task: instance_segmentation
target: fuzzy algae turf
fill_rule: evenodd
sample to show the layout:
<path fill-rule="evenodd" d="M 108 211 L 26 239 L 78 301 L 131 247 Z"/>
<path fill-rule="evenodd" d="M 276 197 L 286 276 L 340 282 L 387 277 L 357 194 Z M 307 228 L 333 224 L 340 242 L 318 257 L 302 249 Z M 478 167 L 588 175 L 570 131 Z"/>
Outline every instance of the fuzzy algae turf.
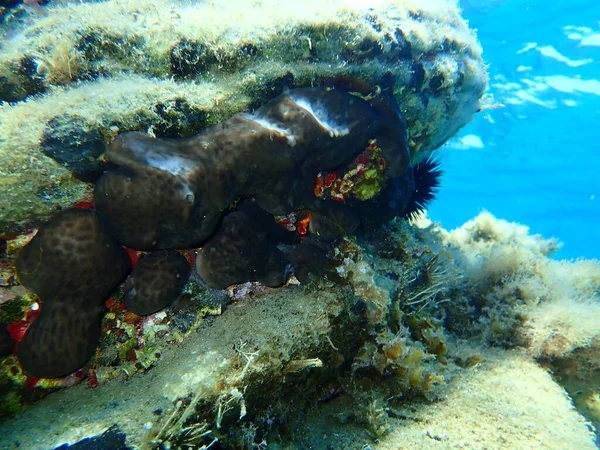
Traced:
<path fill-rule="evenodd" d="M 486 448 L 509 449 L 525 448 L 538 449 L 595 449 L 594 440 L 584 418 L 574 412 L 570 399 L 552 379 L 547 371 L 519 352 L 499 352 L 493 349 L 471 348 L 486 358 L 477 368 L 456 375 L 435 404 L 416 402 L 408 402 L 400 407 L 385 411 L 388 432 L 379 438 L 377 443 L 373 443 L 366 427 L 356 425 L 350 417 L 346 423 L 336 418 L 348 416 L 348 410 L 357 406 L 344 404 L 345 399 L 341 399 L 318 411 L 315 416 L 302 423 L 297 432 L 298 442 L 306 448 L 317 448 L 325 442 L 332 448 L 360 449 L 359 442 L 374 450 L 426 449 Z M 275 448 L 299 448 L 295 445 Z M 463 343 L 462 350 L 467 350 Z"/>
<path fill-rule="evenodd" d="M 424 222 L 424 229 L 399 222 L 362 245 L 346 240 L 339 247 L 341 285 L 324 279 L 304 287 L 291 285 L 278 289 L 254 288 L 254 294 L 241 296 L 218 317 L 208 318 L 178 346 L 164 348 L 162 357 L 148 373 L 102 384 L 93 390 L 83 384 L 52 394 L 0 425 L 0 445 L 9 446 L 18 441 L 22 448 L 47 448 L 99 434 L 115 425 L 127 435 L 128 445 L 149 448 L 207 445 L 217 438 L 223 448 L 249 447 L 265 442 L 273 448 L 319 447 L 324 441 L 333 449 L 388 448 L 497 448 L 596 449 L 593 429 L 583 416 L 597 420 L 590 408 L 577 411 L 560 383 L 575 387 L 574 379 L 567 383 L 565 368 L 582 383 L 589 382 L 589 399 L 598 395 L 593 373 L 585 370 L 598 354 L 600 309 L 588 306 L 598 302 L 600 265 L 593 261 L 586 262 L 586 278 L 580 276 L 579 262 L 552 261 L 545 256 L 557 243 L 528 234 L 527 228 L 483 214 L 452 233 Z M 530 278 L 560 277 L 562 289 L 548 289 L 542 297 L 525 301 L 518 287 L 493 296 L 488 293 L 506 284 L 508 271 L 524 291 Z M 500 307 L 507 325 L 514 326 L 510 334 L 494 324 Z M 579 323 L 579 334 L 555 326 L 556 321 Z M 571 302 L 558 318 L 549 306 L 558 302 Z M 487 268 L 486 273 L 473 270 L 476 258 Z"/>
<path fill-rule="evenodd" d="M 409 0 L 375 2 L 361 6 L 341 0 L 331 2 L 307 1 L 282 9 L 277 2 L 203 2 L 197 5 L 151 0 L 141 5 L 134 1 L 63 4 L 48 8 L 43 16 L 31 16 L 26 24 L 6 32 L 0 51 L 0 102 L 0 170 L 0 235 L 15 233 L 46 220 L 59 207 L 67 207 L 89 195 L 89 185 L 79 180 L 92 178 L 102 161 L 101 149 L 118 131 L 138 130 L 161 136 L 186 136 L 226 118 L 237 112 L 258 107 L 288 88 L 308 86 L 325 78 L 341 74 L 358 77 L 387 89 L 391 87 L 409 123 L 412 150 L 418 158 L 441 144 L 472 118 L 479 107 L 487 79 L 479 45 L 452 2 L 424 2 Z"/>

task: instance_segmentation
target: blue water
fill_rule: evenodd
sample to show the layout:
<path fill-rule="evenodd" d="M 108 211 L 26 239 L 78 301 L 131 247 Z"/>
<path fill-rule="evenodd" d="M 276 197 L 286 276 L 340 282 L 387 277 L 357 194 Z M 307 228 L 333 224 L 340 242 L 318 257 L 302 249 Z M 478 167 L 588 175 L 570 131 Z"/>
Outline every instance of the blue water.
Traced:
<path fill-rule="evenodd" d="M 457 227 L 484 209 L 503 219 L 529 225 L 531 232 L 560 239 L 565 245 L 555 256 L 559 258 L 600 258 L 600 0 L 532 0 L 506 0 L 502 3 L 477 0 L 481 3 L 494 4 L 485 11 L 475 5 L 464 3 L 464 16 L 478 32 L 490 74 L 490 94 L 506 107 L 483 112 L 451 142 L 441 149 L 440 155 L 445 173 L 440 194 L 429 210 L 430 217 L 449 229 Z"/>

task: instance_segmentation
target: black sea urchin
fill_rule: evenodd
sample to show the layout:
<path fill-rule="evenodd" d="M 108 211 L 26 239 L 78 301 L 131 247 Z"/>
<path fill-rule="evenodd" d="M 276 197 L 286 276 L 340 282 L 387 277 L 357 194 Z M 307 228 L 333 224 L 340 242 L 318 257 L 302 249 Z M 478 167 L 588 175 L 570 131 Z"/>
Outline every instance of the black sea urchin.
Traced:
<path fill-rule="evenodd" d="M 413 170 L 414 174 L 414 180 L 415 188 L 411 197 L 403 213 L 404 218 L 410 219 L 414 219 L 424 212 L 427 207 L 435 197 L 439 189 L 442 172 L 438 158 L 436 153 L 432 153 L 428 158 L 415 166 Z"/>

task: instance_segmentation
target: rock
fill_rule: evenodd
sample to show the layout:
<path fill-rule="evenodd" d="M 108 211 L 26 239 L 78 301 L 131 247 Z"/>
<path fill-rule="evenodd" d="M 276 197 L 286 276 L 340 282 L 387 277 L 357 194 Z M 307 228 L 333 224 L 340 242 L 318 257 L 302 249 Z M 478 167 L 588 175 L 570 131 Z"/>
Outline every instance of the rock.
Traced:
<path fill-rule="evenodd" d="M 309 86 L 327 77 L 350 75 L 391 90 L 408 122 L 411 150 L 417 155 L 426 155 L 447 140 L 477 112 L 488 79 L 478 42 L 452 2 L 386 1 L 358 6 L 339 0 L 325 4 L 315 0 L 304 2 L 302 10 L 281 8 L 278 2 L 204 2 L 191 6 L 174 6 L 168 1 L 151 0 L 142 15 L 136 2 L 98 2 L 49 5 L 45 14 L 28 18 L 28 22 L 15 29 L 11 45 L 0 48 L 0 94 L 6 103 L 0 110 L 0 199 L 0 235 L 16 233 L 47 220 L 58 207 L 68 207 L 90 194 L 90 185 L 73 177 L 89 161 L 98 161 L 96 146 L 89 155 L 80 147 L 81 129 L 91 132 L 82 142 L 110 141 L 117 132 L 138 130 L 158 135 L 189 135 L 242 111 L 265 104 L 287 88 Z M 60 140 L 65 147 L 51 152 L 65 158 L 49 159 L 43 149 L 48 125 L 55 118 L 78 117 L 61 125 Z M 195 119 L 190 121 L 187 111 L 192 111 Z"/>

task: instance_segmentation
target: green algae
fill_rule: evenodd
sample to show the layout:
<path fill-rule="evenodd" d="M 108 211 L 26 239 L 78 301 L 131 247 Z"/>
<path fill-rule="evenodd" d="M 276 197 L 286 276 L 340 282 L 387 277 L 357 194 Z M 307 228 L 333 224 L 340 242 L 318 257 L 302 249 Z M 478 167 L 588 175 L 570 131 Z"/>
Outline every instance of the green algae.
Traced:
<path fill-rule="evenodd" d="M 0 322 L 6 323 L 8 324 L 16 322 L 23 319 L 30 308 L 32 302 L 31 299 L 24 296 L 17 296 L 16 298 L 8 301 L 4 303 L 0 304 Z"/>
<path fill-rule="evenodd" d="M 356 184 L 355 189 L 352 193 L 360 200 L 366 200 L 370 199 L 374 197 L 380 192 L 384 185 L 385 179 L 377 170 L 373 168 L 366 171 L 364 175 L 364 179 L 360 182 Z"/>

